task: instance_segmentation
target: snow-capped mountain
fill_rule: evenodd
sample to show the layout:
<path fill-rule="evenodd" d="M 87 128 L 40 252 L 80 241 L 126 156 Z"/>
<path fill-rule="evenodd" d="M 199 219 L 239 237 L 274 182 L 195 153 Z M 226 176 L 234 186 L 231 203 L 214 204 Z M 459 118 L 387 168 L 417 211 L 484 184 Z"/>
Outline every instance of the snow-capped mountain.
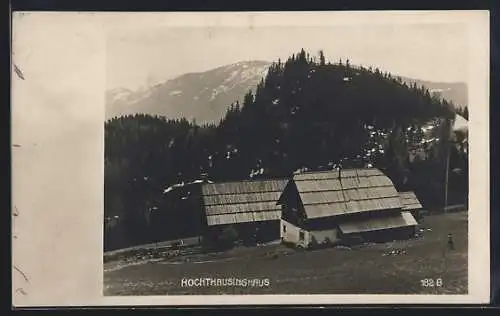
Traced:
<path fill-rule="evenodd" d="M 237 100 L 241 101 L 245 93 L 250 89 L 254 89 L 258 83 L 267 73 L 270 62 L 262 61 L 246 61 L 220 67 L 204 72 L 186 74 L 139 91 L 133 91 L 122 88 L 108 91 L 106 95 L 106 119 L 129 114 L 142 113 L 161 115 L 170 118 L 180 118 L 195 119 L 197 123 L 216 122 L 223 116 L 228 106 Z"/>
<path fill-rule="evenodd" d="M 111 90 L 106 93 L 106 119 L 123 115 L 141 113 L 164 116 L 168 118 L 180 118 L 184 117 L 190 120 L 195 119 L 197 123 L 218 122 L 223 116 L 229 105 L 237 100 L 241 102 L 244 95 L 251 89 L 255 90 L 256 85 L 266 74 L 271 62 L 263 61 L 243 61 L 198 73 L 189 73 L 167 81 L 162 82 L 153 86 L 135 91 L 123 88 Z M 458 106 L 463 106 L 467 104 L 467 85 L 463 83 L 440 83 L 401 77 L 403 81 L 410 85 L 415 83 L 419 86 L 423 85 L 432 93 L 452 101 Z"/>
<path fill-rule="evenodd" d="M 461 108 L 468 105 L 468 88 L 466 83 L 462 82 L 436 82 L 426 81 L 402 77 L 401 79 L 409 85 L 415 83 L 419 86 L 423 86 L 427 88 L 431 94 L 438 96 L 454 103 L 456 107 Z"/>

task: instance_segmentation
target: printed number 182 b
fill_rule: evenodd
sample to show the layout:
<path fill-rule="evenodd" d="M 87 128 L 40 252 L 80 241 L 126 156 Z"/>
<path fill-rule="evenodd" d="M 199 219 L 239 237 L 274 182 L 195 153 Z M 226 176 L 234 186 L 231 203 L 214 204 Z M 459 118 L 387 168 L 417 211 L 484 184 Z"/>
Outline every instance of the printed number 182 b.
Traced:
<path fill-rule="evenodd" d="M 440 278 L 434 279 L 430 278 L 426 278 L 421 280 L 420 279 L 421 285 L 421 286 L 426 287 L 442 287 L 443 283 L 442 279 Z"/>

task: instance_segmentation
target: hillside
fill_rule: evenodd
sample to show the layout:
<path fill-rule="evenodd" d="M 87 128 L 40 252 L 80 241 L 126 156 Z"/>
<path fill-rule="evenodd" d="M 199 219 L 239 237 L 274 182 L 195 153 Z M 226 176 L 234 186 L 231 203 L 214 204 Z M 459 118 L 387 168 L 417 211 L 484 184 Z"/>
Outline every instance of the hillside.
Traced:
<path fill-rule="evenodd" d="M 229 104 L 239 99 L 250 89 L 254 88 L 257 84 L 266 74 L 270 63 L 263 61 L 247 61 L 224 66 L 205 72 L 186 74 L 140 91 L 133 91 L 126 89 L 117 89 L 106 92 L 106 119 L 118 116 L 140 113 L 154 115 L 161 115 L 172 119 L 185 117 L 189 120 L 195 119 L 199 124 L 217 122 L 225 112 Z"/>
<path fill-rule="evenodd" d="M 435 82 L 415 79 L 403 77 L 401 77 L 402 81 L 407 83 L 409 85 L 413 85 L 414 83 L 418 86 L 422 86 L 427 89 L 428 89 L 430 93 L 451 102 L 455 105 L 460 108 L 468 106 L 468 88 L 466 83 L 462 82 Z"/>
<path fill-rule="evenodd" d="M 259 178 L 289 177 L 297 169 L 321 170 L 326 168 L 373 167 L 383 170 L 392 180 L 399 190 L 414 190 L 427 208 L 440 207 L 444 202 L 445 165 L 450 151 L 449 203 L 466 203 L 468 188 L 467 155 L 466 142 L 456 146 L 448 146 L 456 113 L 452 103 L 433 96 L 428 90 L 406 83 L 390 74 L 379 70 L 351 66 L 347 60 L 344 64 L 327 64 L 321 57 L 319 63 L 307 58 L 305 52 L 301 51 L 284 62 L 279 61 L 269 66 L 266 76 L 257 85 L 255 89 L 246 93 L 242 101 L 230 104 L 219 124 L 198 125 L 185 119 L 169 119 L 147 115 L 131 115 L 110 120 L 105 124 L 105 214 L 107 218 L 118 216 L 121 223 L 114 231 L 127 236 L 119 239 L 131 244 L 194 235 L 199 225 L 196 214 L 196 199 L 190 198 L 190 189 L 172 194 L 164 194 L 166 188 L 178 183 L 189 183 L 206 176 L 214 182 Z M 155 214 L 162 219 L 158 230 L 152 229 L 145 214 Z"/>
<path fill-rule="evenodd" d="M 163 116 L 174 119 L 184 117 L 189 120 L 193 119 L 200 124 L 207 123 L 216 123 L 223 117 L 229 105 L 237 100 L 241 102 L 244 95 L 250 89 L 255 90 L 256 86 L 261 79 L 266 76 L 269 66 L 273 63 L 265 61 L 244 61 L 203 72 L 186 74 L 145 89 L 137 91 L 122 88 L 106 91 L 106 119 L 118 116 L 129 115 L 138 113 Z M 445 83 L 426 81 L 411 78 L 401 77 L 402 81 L 410 85 L 424 86 L 432 94 L 437 94 L 459 106 L 467 105 L 467 87 L 465 83 Z"/>

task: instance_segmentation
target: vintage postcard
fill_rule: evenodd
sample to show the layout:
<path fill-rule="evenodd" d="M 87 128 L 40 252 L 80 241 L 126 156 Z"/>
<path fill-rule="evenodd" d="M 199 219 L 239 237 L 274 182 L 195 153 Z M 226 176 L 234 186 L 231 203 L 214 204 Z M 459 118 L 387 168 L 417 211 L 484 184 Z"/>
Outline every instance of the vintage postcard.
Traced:
<path fill-rule="evenodd" d="M 13 251 L 13 292 L 16 305 L 154 305 L 446 303 L 486 303 L 489 299 L 489 163 L 488 158 L 489 16 L 487 11 L 397 12 L 73 13 L 15 13 L 13 19 Z"/>

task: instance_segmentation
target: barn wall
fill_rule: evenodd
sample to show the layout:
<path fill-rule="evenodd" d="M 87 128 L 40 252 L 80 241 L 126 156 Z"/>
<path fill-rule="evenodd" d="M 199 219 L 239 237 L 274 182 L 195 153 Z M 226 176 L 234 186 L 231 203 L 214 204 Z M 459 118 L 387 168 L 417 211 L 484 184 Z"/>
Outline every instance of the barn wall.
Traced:
<path fill-rule="evenodd" d="M 289 242 L 306 247 L 309 244 L 310 240 L 310 233 L 307 231 L 288 222 L 284 220 L 281 220 L 280 237 L 281 237 L 283 241 Z M 300 237 L 300 232 L 304 232 L 304 238 L 301 242 Z"/>
<path fill-rule="evenodd" d="M 271 221 L 251 222 L 239 223 L 223 225 L 218 225 L 208 226 L 205 233 L 206 237 L 211 239 L 216 240 L 223 230 L 229 227 L 233 227 L 236 231 L 238 235 L 238 239 L 244 242 L 264 242 L 275 241 L 280 239 L 280 220 L 273 220 Z"/>
<path fill-rule="evenodd" d="M 310 231 L 322 231 L 331 230 L 337 228 L 339 221 L 340 216 L 337 216 L 333 217 L 324 217 L 320 218 L 308 219 L 305 228 L 306 228 Z"/>
<path fill-rule="evenodd" d="M 274 241 L 279 240 L 280 236 L 279 232 L 280 228 L 280 220 L 271 220 L 273 221 L 268 221 L 258 222 L 254 224 L 257 227 L 259 227 L 259 241 L 264 242 Z"/>
<path fill-rule="evenodd" d="M 338 230 L 336 227 L 335 229 L 323 230 L 311 231 L 309 232 L 311 240 L 313 235 L 314 237 L 319 244 L 320 242 L 320 244 L 324 242 L 326 238 L 329 238 L 331 242 L 336 242 L 339 238 L 338 234 Z"/>
<path fill-rule="evenodd" d="M 279 202 L 282 208 L 282 218 L 289 223 L 299 226 L 305 217 L 305 212 L 302 204 L 300 200 L 300 196 L 294 183 L 292 181 L 287 187 L 284 192 Z"/>
<path fill-rule="evenodd" d="M 379 242 L 386 242 L 396 240 L 404 240 L 412 237 L 415 233 L 415 226 L 405 226 L 407 227 L 392 228 L 383 230 L 366 232 L 346 234 L 343 236 L 347 237 L 354 236 L 358 236 L 362 237 L 364 241 Z"/>

